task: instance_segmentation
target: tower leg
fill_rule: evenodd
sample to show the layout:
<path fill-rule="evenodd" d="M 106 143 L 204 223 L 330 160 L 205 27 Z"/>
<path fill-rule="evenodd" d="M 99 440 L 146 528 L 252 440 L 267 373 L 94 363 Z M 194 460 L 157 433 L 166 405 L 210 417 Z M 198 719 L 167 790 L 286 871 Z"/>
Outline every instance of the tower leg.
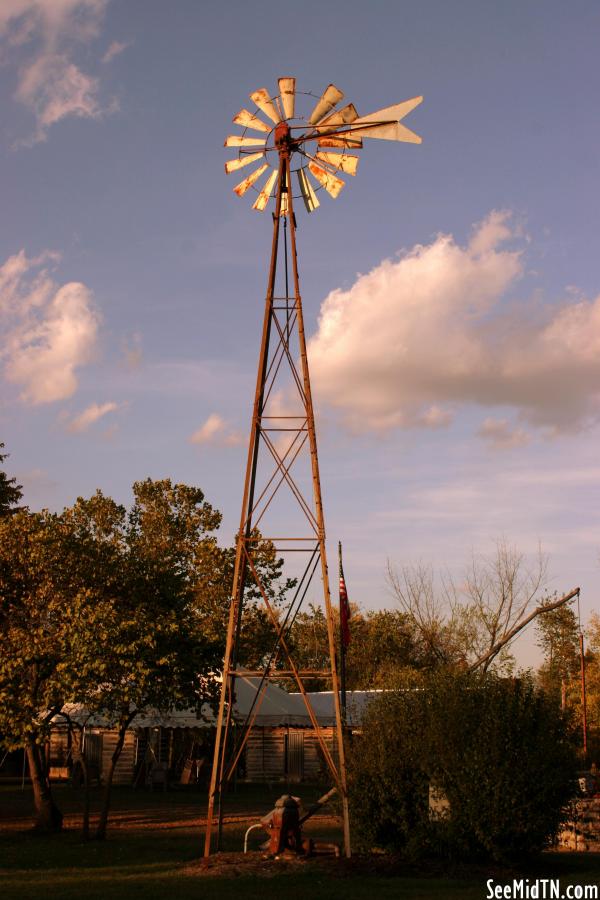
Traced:
<path fill-rule="evenodd" d="M 244 672 L 237 666 L 244 608 L 244 592 L 246 577 L 251 578 L 261 597 L 276 635 L 275 648 L 262 674 L 263 680 L 275 677 L 280 670 L 271 671 L 271 663 L 281 651 L 287 665 L 286 676 L 292 678 L 302 696 L 319 744 L 341 796 L 345 854 L 350 857 L 350 838 L 343 728 L 337 671 L 333 619 L 326 556 L 326 545 L 315 428 L 297 264 L 296 231 L 292 194 L 289 146 L 283 138 L 279 147 L 279 168 L 270 265 L 240 523 L 237 539 L 234 574 L 210 785 L 204 851 L 205 860 L 210 854 L 215 800 L 218 794 L 220 800 L 225 780 L 231 777 L 241 750 L 235 747 L 231 761 L 227 759 L 229 733 L 231 729 L 235 681 Z M 303 683 L 303 674 L 295 664 L 287 642 L 286 619 L 282 625 L 263 584 L 254 552 L 256 539 L 253 529 L 255 520 L 259 524 L 280 485 L 285 482 L 289 486 L 309 524 L 309 536 L 268 538 L 274 547 L 277 541 L 304 541 L 302 552 L 312 552 L 315 563 L 308 579 L 309 584 L 319 559 L 328 636 L 329 668 L 321 674 L 331 679 L 335 707 L 337 764 L 331 754 Z M 302 403 L 303 416 L 279 416 L 288 420 L 302 419 L 302 425 L 294 429 L 287 420 L 281 430 L 295 432 L 300 445 L 287 460 L 289 449 L 282 458 L 269 435 L 274 417 L 265 408 L 282 364 L 288 366 Z M 275 297 L 275 288 L 282 210 L 287 217 L 293 277 L 293 297 L 289 295 L 287 238 L 284 242 L 285 297 Z M 309 448 L 312 480 L 312 504 L 304 497 L 290 474 L 291 467 L 306 440 Z M 260 447 L 266 447 L 275 461 L 275 473 L 259 497 L 254 499 Z M 290 347 L 291 331 L 297 332 L 300 371 Z M 286 317 L 283 327 L 277 316 L 282 308 Z M 306 587 L 302 586 L 298 607 L 306 593 Z M 222 820 L 221 806 L 219 802 L 219 833 Z M 272 492 L 264 501 L 268 488 Z M 261 514 L 256 511 L 262 502 Z M 242 728 L 242 742 L 246 739 Z M 254 719 L 249 716 L 251 728 Z"/>

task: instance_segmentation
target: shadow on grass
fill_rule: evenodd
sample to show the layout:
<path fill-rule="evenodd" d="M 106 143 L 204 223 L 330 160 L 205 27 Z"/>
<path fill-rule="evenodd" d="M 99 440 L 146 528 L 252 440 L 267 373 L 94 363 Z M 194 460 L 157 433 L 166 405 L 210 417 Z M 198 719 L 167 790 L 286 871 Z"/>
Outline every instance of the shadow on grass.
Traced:
<path fill-rule="evenodd" d="M 82 797 L 65 785 L 56 794 L 69 826 L 62 835 L 37 835 L 28 830 L 31 799 L 17 789 L 0 788 L 3 819 L 0 823 L 0 900 L 46 900 L 45 894 L 65 900 L 199 900 L 266 900 L 284 895 L 289 900 L 312 898 L 341 898 L 353 900 L 420 900 L 424 898 L 456 900 L 482 900 L 487 894 L 486 879 L 493 874 L 498 884 L 518 875 L 533 878 L 561 877 L 561 883 L 596 884 L 600 876 L 600 857 L 590 854 L 545 854 L 524 872 L 492 872 L 484 867 L 455 868 L 451 877 L 440 868 L 412 870 L 392 865 L 380 857 L 357 857 L 350 861 L 309 860 L 284 867 L 275 862 L 247 872 L 241 852 L 244 830 L 269 808 L 285 787 L 278 785 L 271 789 L 248 785 L 227 799 L 223 844 L 224 851 L 234 851 L 242 865 L 229 865 L 229 856 L 209 875 L 200 868 L 206 804 L 205 792 L 194 790 L 159 794 L 122 788 L 115 791 L 113 819 L 106 842 L 83 842 L 78 829 Z M 338 839 L 336 822 L 323 816 L 312 823 L 311 834 L 327 840 Z M 319 793 L 302 790 L 307 805 Z"/>

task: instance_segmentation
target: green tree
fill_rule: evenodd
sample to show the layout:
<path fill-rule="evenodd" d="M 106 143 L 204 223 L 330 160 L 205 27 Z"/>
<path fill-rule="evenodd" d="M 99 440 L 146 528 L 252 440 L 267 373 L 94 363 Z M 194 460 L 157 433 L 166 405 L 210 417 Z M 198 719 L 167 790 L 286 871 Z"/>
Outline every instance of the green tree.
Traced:
<path fill-rule="evenodd" d="M 540 617 L 536 625 L 538 647 L 543 651 L 544 661 L 538 672 L 539 683 L 554 699 L 556 703 L 572 708 L 579 705 L 580 688 L 579 673 L 580 662 L 579 631 L 578 619 L 572 607 L 565 605 Z"/>
<path fill-rule="evenodd" d="M 232 550 L 218 547 L 216 534 L 221 518 L 198 488 L 147 479 L 133 485 L 134 503 L 129 511 L 101 493 L 78 501 L 60 514 L 20 512 L 0 519 L 0 635 L 4 650 L 0 664 L 0 732 L 7 747 L 27 746 L 39 825 L 60 829 L 61 816 L 54 803 L 39 752 L 52 720 L 71 702 L 81 702 L 90 713 L 100 713 L 117 727 L 118 739 L 105 782 L 104 796 L 96 837 L 105 837 L 113 776 L 130 725 L 139 714 L 149 709 L 197 708 L 216 695 L 214 674 L 222 664 L 232 570 Z M 262 658 L 267 651 L 266 624 L 258 609 L 256 586 L 249 582 L 248 597 L 254 623 L 242 648 L 246 660 Z M 260 576 L 274 602 L 281 602 L 290 583 L 279 579 L 282 563 L 266 541 L 261 549 Z"/>
<path fill-rule="evenodd" d="M 545 848 L 559 829 L 564 806 L 574 792 L 577 759 L 569 720 L 531 679 L 502 679 L 492 675 L 438 673 L 425 679 L 420 690 L 386 692 L 369 705 L 361 736 L 352 743 L 349 771 L 351 808 L 357 836 L 366 847 L 376 846 L 413 855 L 437 854 L 464 859 L 489 859 L 510 864 Z"/>
<path fill-rule="evenodd" d="M 33 786 L 37 826 L 44 829 L 61 830 L 62 816 L 54 803 L 39 746 L 48 734 L 51 719 L 59 712 L 66 701 L 76 696 L 87 679 L 98 677 L 92 666 L 101 651 L 100 646 L 91 658 L 84 656 L 79 670 L 72 663 L 73 653 L 86 636 L 100 628 L 106 612 L 105 596 L 80 578 L 80 546 L 73 529 L 64 518 L 47 512 L 33 514 L 26 511 L 18 511 L 13 515 L 0 518 L 0 639 L 2 646 L 0 661 L 0 733 L 6 748 L 25 747 Z"/>
<path fill-rule="evenodd" d="M 111 595 L 111 615 L 105 624 L 110 640 L 98 660 L 102 669 L 101 678 L 89 682 L 79 698 L 89 710 L 100 712 L 116 725 L 118 735 L 116 745 L 105 780 L 103 802 L 96 833 L 97 839 L 104 839 L 106 832 L 114 772 L 123 747 L 127 730 L 137 715 L 149 710 L 165 711 L 174 708 L 195 707 L 199 713 L 203 702 L 214 697 L 214 673 L 222 659 L 221 644 L 202 627 L 202 618 L 198 611 L 197 576 L 208 568 L 204 557 L 213 558 L 216 546 L 214 533 L 220 522 L 220 513 L 207 503 L 200 489 L 173 483 L 169 480 L 155 481 L 148 479 L 133 485 L 134 502 L 129 514 L 99 493 L 89 501 L 79 500 L 70 514 L 86 536 L 92 536 L 89 555 L 90 579 L 102 572 L 102 580 L 108 583 Z M 82 648 L 83 658 L 93 652 L 93 647 Z"/>
<path fill-rule="evenodd" d="M 396 686 L 422 666 L 414 630 L 407 616 L 397 610 L 362 611 L 353 603 L 350 628 L 351 638 L 346 657 L 346 690 L 363 690 Z M 310 605 L 307 611 L 297 616 L 290 634 L 295 660 L 301 668 L 327 670 L 329 665 L 329 651 L 326 618 L 321 608 Z M 331 684 L 324 680 L 311 682 L 311 688 L 315 690 L 331 690 Z M 339 647 L 339 612 L 334 609 L 334 626 L 337 644 Z"/>
<path fill-rule="evenodd" d="M 22 498 L 22 486 L 17 484 L 16 478 L 9 478 L 5 472 L 0 469 L 0 517 L 14 512 L 17 508 L 19 503 Z M 8 458 L 8 454 L 4 454 L 0 452 L 0 465 Z M 4 443 L 0 443 L 0 451 L 4 448 Z"/>
<path fill-rule="evenodd" d="M 592 612 L 586 631 L 586 655 L 587 716 L 589 732 L 590 761 L 600 765 L 600 615 L 596 612 Z"/>

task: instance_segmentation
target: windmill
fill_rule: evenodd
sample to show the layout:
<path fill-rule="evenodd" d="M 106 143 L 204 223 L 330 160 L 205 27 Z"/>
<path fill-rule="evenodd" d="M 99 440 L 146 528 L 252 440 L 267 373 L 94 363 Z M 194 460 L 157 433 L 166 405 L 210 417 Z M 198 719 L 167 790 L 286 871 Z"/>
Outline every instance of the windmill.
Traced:
<path fill-rule="evenodd" d="M 359 160 L 357 153 L 366 138 L 419 143 L 422 139 L 400 121 L 423 101 L 419 96 L 361 117 L 352 103 L 342 104 L 344 93 L 331 83 L 320 97 L 296 90 L 295 77 L 285 77 L 278 80 L 279 92 L 274 96 L 264 87 L 249 95 L 257 111 L 243 109 L 232 119 L 242 132 L 226 138 L 225 147 L 237 149 L 237 155 L 225 164 L 226 173 L 235 173 L 255 163 L 255 168 L 232 189 L 239 196 L 254 194 L 253 210 L 264 211 L 274 198 L 272 246 L 234 572 L 209 797 L 204 857 L 210 856 L 215 800 L 218 804 L 219 836 L 222 822 L 221 793 L 233 777 L 256 720 L 268 682 L 290 679 L 303 702 L 328 772 L 341 797 L 345 854 L 351 855 L 342 723 L 315 427 L 298 272 L 294 202 L 301 199 L 309 214 L 319 207 L 322 190 L 336 199 L 345 183 L 340 174 L 355 176 Z M 326 668 L 301 669 L 295 662 L 289 636 L 304 601 L 314 599 L 315 589 L 322 599 L 327 632 L 328 656 Z M 251 605 L 259 604 L 273 631 L 272 650 L 251 668 L 242 668 L 245 621 Z M 295 580 L 284 607 L 278 609 L 260 565 L 265 546 L 273 548 L 293 571 Z M 335 712 L 335 739 L 328 741 L 315 713 L 306 685 L 311 679 L 325 676 L 331 686 Z M 257 678 L 256 697 L 241 728 L 233 728 L 236 678 Z"/>

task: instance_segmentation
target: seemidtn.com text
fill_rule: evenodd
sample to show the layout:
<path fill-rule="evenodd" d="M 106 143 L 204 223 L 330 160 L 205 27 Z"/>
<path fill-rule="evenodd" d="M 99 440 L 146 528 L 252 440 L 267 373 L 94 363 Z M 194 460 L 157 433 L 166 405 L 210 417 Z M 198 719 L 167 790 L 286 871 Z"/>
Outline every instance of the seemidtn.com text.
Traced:
<path fill-rule="evenodd" d="M 558 879 L 545 878 L 535 879 L 523 878 L 513 880 L 507 883 L 499 884 L 493 878 L 486 881 L 487 889 L 486 900 L 600 900 L 599 888 L 597 884 L 590 884 L 584 885 L 572 884 L 561 887 Z"/>

